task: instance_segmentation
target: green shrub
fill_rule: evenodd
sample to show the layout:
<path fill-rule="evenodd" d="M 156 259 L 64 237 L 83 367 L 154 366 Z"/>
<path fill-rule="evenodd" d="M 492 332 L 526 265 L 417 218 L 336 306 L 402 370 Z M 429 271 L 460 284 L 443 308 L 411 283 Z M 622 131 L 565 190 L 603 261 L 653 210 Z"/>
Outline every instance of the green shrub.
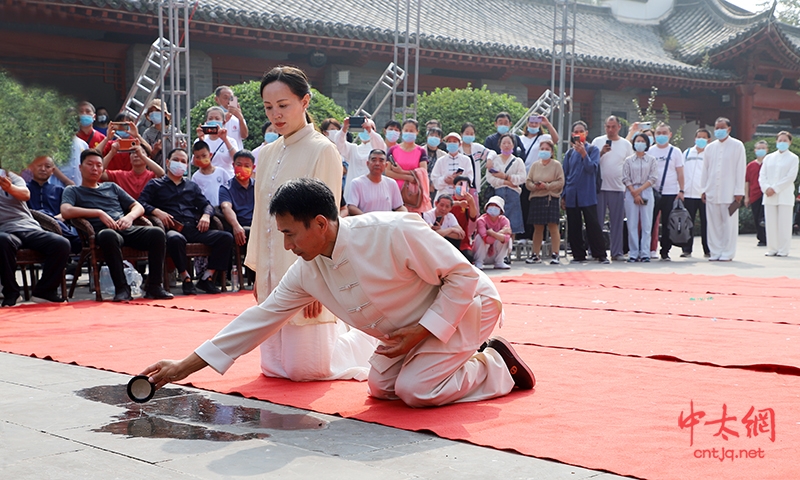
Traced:
<path fill-rule="evenodd" d="M 54 90 L 35 87 L 26 87 L 11 78 L 7 73 L 0 71 L 0 137 L 0 167 L 16 172 L 23 170 L 37 156 L 50 155 L 59 166 L 69 160 L 73 137 L 78 128 L 77 116 L 74 108 L 76 103 L 74 99 L 60 94 Z"/>
<path fill-rule="evenodd" d="M 249 137 L 244 140 L 244 148 L 251 150 L 262 143 L 261 127 L 266 120 L 266 117 L 260 92 L 260 81 L 250 81 L 245 83 L 231 86 L 235 96 L 237 97 L 249 129 Z M 326 118 L 335 118 L 342 121 L 346 115 L 345 110 L 329 98 L 312 88 L 312 98 L 309 108 L 309 112 L 315 122 L 320 122 Z M 211 95 L 201 100 L 191 109 L 192 130 L 205 121 L 205 113 L 208 108 L 216 105 L 213 93 Z"/>
<path fill-rule="evenodd" d="M 451 131 L 459 132 L 463 123 L 471 122 L 475 125 L 476 133 L 476 141 L 481 142 L 488 136 L 496 132 L 494 124 L 496 114 L 503 111 L 507 112 L 511 115 L 513 124 L 526 113 L 527 107 L 517 101 L 513 95 L 493 93 L 485 85 L 479 89 L 474 89 L 470 86 L 464 89 L 438 88 L 432 92 L 420 94 L 417 104 L 417 118 L 422 126 L 429 120 L 436 119 L 440 121 L 445 135 Z"/>

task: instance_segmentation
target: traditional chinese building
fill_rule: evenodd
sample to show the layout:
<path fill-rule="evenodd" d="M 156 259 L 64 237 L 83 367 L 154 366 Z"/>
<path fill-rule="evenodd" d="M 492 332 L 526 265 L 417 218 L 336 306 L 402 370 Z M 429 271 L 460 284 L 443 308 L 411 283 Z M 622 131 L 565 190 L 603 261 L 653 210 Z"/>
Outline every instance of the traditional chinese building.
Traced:
<path fill-rule="evenodd" d="M 575 117 L 588 121 L 594 134 L 600 132 L 603 117 L 613 113 L 631 120 L 637 119 L 631 99 L 638 96 L 644 105 L 651 86 L 660 88 L 656 104 L 667 103 L 673 123 L 710 124 L 720 114 L 733 119 L 735 135 L 748 140 L 762 123 L 779 120 L 800 128 L 800 98 L 797 94 L 800 71 L 800 30 L 777 21 L 771 11 L 753 14 L 720 0 L 609 0 L 604 7 L 579 5 L 576 24 Z M 392 58 L 395 29 L 395 1 L 388 0 L 199 0 L 191 21 L 191 85 L 194 99 L 209 95 L 215 86 L 254 79 L 276 64 L 294 64 L 307 71 L 315 87 L 351 111 L 359 105 Z M 0 24 L 5 44 L 0 53 L 0 66 L 21 80 L 49 85 L 117 111 L 120 106 L 149 47 L 158 36 L 157 3 L 153 0 L 6 0 L 0 3 Z M 553 0 L 423 0 L 421 22 L 420 91 L 429 91 L 437 87 L 487 86 L 494 91 L 511 93 L 524 103 L 533 102 L 550 84 L 553 37 Z"/>

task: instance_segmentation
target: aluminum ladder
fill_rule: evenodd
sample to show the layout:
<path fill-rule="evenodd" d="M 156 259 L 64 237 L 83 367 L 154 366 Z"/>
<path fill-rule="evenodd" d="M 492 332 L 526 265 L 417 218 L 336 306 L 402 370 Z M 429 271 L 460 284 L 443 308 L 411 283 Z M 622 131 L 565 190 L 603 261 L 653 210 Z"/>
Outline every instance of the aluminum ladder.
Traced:
<path fill-rule="evenodd" d="M 517 134 L 524 134 L 524 129 L 528 122 L 528 117 L 535 115 L 550 117 L 554 111 L 558 108 L 561 103 L 561 98 L 553 93 L 550 89 L 547 89 L 518 121 L 514 125 L 510 132 Z"/>
<path fill-rule="evenodd" d="M 397 86 L 402 82 L 406 74 L 405 70 L 391 62 L 384 71 L 380 78 L 375 84 L 372 89 L 355 112 L 354 116 L 364 116 L 368 118 L 373 118 L 379 111 L 396 90 Z M 375 95 L 382 86 L 388 89 L 376 108 L 371 113 L 365 110 L 366 107 L 371 98 Z"/>
<path fill-rule="evenodd" d="M 142 114 L 151 101 L 155 99 L 162 82 L 163 77 L 169 69 L 172 63 L 170 58 L 171 44 L 167 39 L 160 37 L 151 46 L 148 54 L 138 73 L 136 80 L 128 93 L 120 113 L 126 113 L 134 118 L 134 123 L 138 123 Z"/>

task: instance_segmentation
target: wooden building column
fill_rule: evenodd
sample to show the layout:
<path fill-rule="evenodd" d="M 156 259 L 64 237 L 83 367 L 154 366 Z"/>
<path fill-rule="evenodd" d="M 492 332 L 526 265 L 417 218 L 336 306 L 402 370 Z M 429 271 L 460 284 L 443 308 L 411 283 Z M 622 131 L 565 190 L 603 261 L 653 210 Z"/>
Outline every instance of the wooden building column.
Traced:
<path fill-rule="evenodd" d="M 750 140 L 756 132 L 757 124 L 754 120 L 753 116 L 753 112 L 755 93 L 755 85 L 738 85 L 736 88 L 736 118 L 731 119 L 735 129 L 735 136 L 742 141 L 746 142 Z"/>

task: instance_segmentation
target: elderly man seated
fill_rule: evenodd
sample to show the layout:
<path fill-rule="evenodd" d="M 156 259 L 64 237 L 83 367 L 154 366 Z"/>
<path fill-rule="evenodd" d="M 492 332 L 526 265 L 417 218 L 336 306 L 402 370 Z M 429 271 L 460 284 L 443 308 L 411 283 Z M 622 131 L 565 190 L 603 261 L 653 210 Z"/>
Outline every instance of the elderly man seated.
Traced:
<path fill-rule="evenodd" d="M 15 305 L 19 297 L 20 289 L 16 279 L 17 253 L 20 248 L 33 249 L 43 254 L 45 258 L 43 265 L 41 279 L 37 282 L 32 294 L 33 302 L 60 302 L 64 301 L 56 292 L 69 255 L 70 245 L 67 239 L 54 233 L 44 231 L 32 215 L 26 203 L 30 198 L 30 192 L 22 178 L 10 172 L 0 169 L 0 281 L 3 287 L 3 307 Z"/>
<path fill-rule="evenodd" d="M 345 195 L 349 215 L 358 215 L 375 211 L 408 211 L 404 206 L 401 193 L 396 181 L 383 175 L 387 165 L 387 157 L 385 151 L 378 149 L 374 149 L 369 152 L 366 164 L 369 172 L 353 179 L 349 190 Z"/>
<path fill-rule="evenodd" d="M 509 265 L 504 262 L 510 250 L 511 240 L 511 229 L 509 220 L 503 215 L 504 209 L 504 199 L 498 196 L 492 196 L 485 206 L 485 212 L 477 221 L 477 232 L 473 249 L 476 268 L 482 269 L 487 262 L 492 262 L 495 269 L 510 269 Z"/>
<path fill-rule="evenodd" d="M 155 299 L 170 299 L 174 296 L 163 289 L 163 267 L 166 244 L 164 232 L 157 227 L 133 226 L 133 222 L 144 214 L 142 206 L 116 184 L 111 182 L 100 183 L 103 172 L 103 158 L 99 150 L 90 149 L 82 152 L 80 168 L 82 179 L 81 186 L 67 186 L 62 197 L 61 212 L 63 219 L 86 218 L 96 231 L 96 244 L 102 251 L 110 272 L 115 289 L 113 301 L 120 302 L 132 299 L 130 287 L 125 276 L 121 248 L 125 246 L 148 251 L 149 274 L 144 297 Z"/>
<path fill-rule="evenodd" d="M 167 230 L 167 250 L 183 281 L 182 287 L 184 294 L 196 294 L 197 291 L 188 272 L 186 249 L 187 242 L 203 243 L 211 248 L 211 253 L 208 258 L 208 268 L 197 282 L 196 287 L 207 293 L 221 293 L 214 284 L 213 277 L 217 270 L 223 271 L 228 268 L 234 236 L 228 232 L 217 230 L 209 230 L 211 217 L 214 213 L 214 209 L 206 198 L 197 184 L 183 178 L 188 166 L 188 153 L 183 149 L 174 149 L 167 155 L 168 171 L 165 177 L 152 180 L 147 184 L 139 199 L 146 213 L 159 219 Z"/>
<path fill-rule="evenodd" d="M 82 246 L 80 238 L 75 228 L 64 223 L 60 211 L 60 206 L 64 187 L 50 182 L 51 178 L 57 168 L 50 156 L 39 156 L 30 164 L 29 169 L 33 178 L 27 183 L 27 187 L 30 192 L 30 197 L 27 204 L 30 209 L 42 212 L 54 218 L 58 223 L 63 235 L 70 243 L 72 254 L 80 253 Z"/>
<path fill-rule="evenodd" d="M 427 211 L 422 214 L 423 219 L 431 226 L 433 230 L 450 242 L 456 249 L 459 249 L 461 242 L 465 235 L 465 231 L 460 226 L 457 219 L 451 212 L 453 205 L 453 198 L 448 194 L 440 194 L 433 209 Z"/>

